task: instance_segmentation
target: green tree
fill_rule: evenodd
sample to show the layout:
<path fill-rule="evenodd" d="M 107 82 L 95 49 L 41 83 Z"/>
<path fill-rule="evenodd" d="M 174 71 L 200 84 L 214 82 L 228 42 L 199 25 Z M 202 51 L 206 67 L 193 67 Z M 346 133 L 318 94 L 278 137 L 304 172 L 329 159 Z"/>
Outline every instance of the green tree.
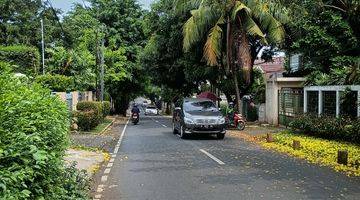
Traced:
<path fill-rule="evenodd" d="M 307 84 L 322 85 L 360 84 L 360 47 L 359 43 L 360 35 L 359 25 L 360 13 L 360 5 L 358 1 L 321 0 L 311 0 L 309 1 L 284 1 L 285 4 L 292 9 L 291 16 L 293 20 L 287 24 L 286 28 L 290 34 L 286 39 L 286 51 L 290 54 L 302 53 L 302 69 L 296 73 L 288 72 L 292 76 L 307 76 Z"/>
<path fill-rule="evenodd" d="M 183 31 L 184 35 L 183 45 L 186 52 L 193 46 L 206 37 L 206 41 L 204 47 L 204 57 L 208 64 L 212 66 L 224 65 L 224 56 L 226 59 L 225 64 L 227 71 L 232 73 L 235 87 L 238 110 L 240 110 L 240 94 L 239 85 L 237 77 L 237 71 L 242 68 L 246 85 L 250 84 L 253 64 L 250 45 L 251 42 L 263 46 L 271 44 L 278 44 L 283 41 L 285 33 L 282 25 L 287 19 L 286 10 L 273 1 L 252 0 L 244 1 L 231 0 L 218 2 L 210 0 L 198 1 L 180 1 L 178 10 L 193 8 L 197 8 L 191 11 L 191 16 L 184 25 Z"/>
<path fill-rule="evenodd" d="M 41 40 L 41 32 L 40 19 L 43 18 L 45 27 L 45 37 L 46 45 L 57 43 L 62 41 L 62 32 L 60 26 L 59 26 L 57 17 L 54 15 L 54 11 L 56 14 L 60 14 L 60 10 L 56 10 L 52 10 L 48 4 L 44 3 L 40 0 L 0 0 L 0 44 L 8 46 L 9 45 L 15 45 L 19 44 L 23 45 L 36 46 L 40 48 Z"/>

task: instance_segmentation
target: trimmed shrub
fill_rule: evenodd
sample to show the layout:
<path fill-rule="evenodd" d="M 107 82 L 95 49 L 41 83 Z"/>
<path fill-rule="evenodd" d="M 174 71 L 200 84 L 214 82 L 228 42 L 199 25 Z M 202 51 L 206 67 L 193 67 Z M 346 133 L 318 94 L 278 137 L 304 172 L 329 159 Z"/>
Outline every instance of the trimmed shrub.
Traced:
<path fill-rule="evenodd" d="M 108 101 L 103 101 L 102 103 L 103 113 L 103 117 L 105 117 L 109 115 L 110 113 L 111 107 L 111 103 Z"/>
<path fill-rule="evenodd" d="M 66 171 L 63 159 L 65 152 L 69 142 L 68 136 L 69 128 L 69 115 L 66 104 L 56 97 L 51 95 L 49 90 L 43 88 L 37 84 L 30 85 L 23 83 L 12 74 L 1 73 L 0 76 L 0 174 L 0 199 L 84 199 L 88 198 L 73 179 L 69 179 L 77 174 Z"/>
<path fill-rule="evenodd" d="M 94 128 L 99 124 L 97 121 L 97 117 L 94 111 L 92 110 L 88 110 L 90 111 L 76 111 L 74 114 L 74 115 L 77 119 L 77 124 L 80 130 L 85 131 L 89 131 Z"/>
<path fill-rule="evenodd" d="M 101 102 L 89 101 L 82 101 L 84 102 L 80 102 L 77 104 L 77 108 L 78 112 L 76 112 L 77 120 L 80 130 L 88 131 L 94 128 L 101 123 L 104 117 L 103 116 L 103 111 L 102 104 Z"/>
<path fill-rule="evenodd" d="M 305 134 L 314 136 L 326 139 L 332 139 L 348 141 L 356 143 L 360 143 L 360 119 L 352 120 L 348 118 L 344 117 L 340 117 L 338 118 L 324 115 L 319 117 L 316 115 L 312 115 L 306 114 L 301 116 L 300 116 L 293 120 L 289 125 L 292 129 L 300 131 Z"/>
<path fill-rule="evenodd" d="M 12 65 L 13 65 L 13 71 L 17 73 L 22 73 L 27 75 L 31 75 L 36 74 L 39 70 L 40 72 L 40 55 L 37 48 L 28 46 L 16 45 L 18 46 L 0 46 L 0 60 L 8 62 Z"/>
<path fill-rule="evenodd" d="M 60 92 L 65 92 L 74 90 L 74 82 L 72 78 L 73 77 L 69 77 L 62 75 L 55 75 L 47 74 L 45 75 L 41 75 L 36 77 L 35 82 L 39 83 L 39 84 L 47 87 L 53 91 Z"/>

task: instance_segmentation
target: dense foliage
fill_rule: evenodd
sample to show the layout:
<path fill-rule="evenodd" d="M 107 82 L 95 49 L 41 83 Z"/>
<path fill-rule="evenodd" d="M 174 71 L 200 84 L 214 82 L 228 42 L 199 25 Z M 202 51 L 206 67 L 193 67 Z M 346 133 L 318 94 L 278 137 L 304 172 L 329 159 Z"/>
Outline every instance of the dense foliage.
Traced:
<path fill-rule="evenodd" d="M 74 113 L 77 118 L 77 125 L 79 126 L 80 130 L 87 131 L 88 131 L 94 128 L 102 122 L 104 118 L 104 110 L 103 105 L 101 102 L 89 101 L 82 101 L 84 102 L 79 102 L 76 107 L 78 111 Z"/>
<path fill-rule="evenodd" d="M 21 73 L 32 76 L 36 74 L 40 71 L 40 56 L 38 51 L 36 48 L 27 46 L 18 45 L 16 46 L 0 46 L 0 60 L 8 62 L 12 64 L 13 70 L 14 72 Z"/>
<path fill-rule="evenodd" d="M 348 141 L 360 144 L 360 119 L 355 120 L 351 120 L 347 118 L 343 117 L 337 118 L 329 116 L 323 116 L 319 117 L 315 115 L 306 114 L 297 118 L 288 125 L 295 130 L 299 130 L 302 133 L 310 135 L 327 139 L 332 139 Z"/>
<path fill-rule="evenodd" d="M 103 117 L 105 117 L 109 115 L 111 110 L 111 103 L 108 101 L 103 101 L 102 104 Z"/>
<path fill-rule="evenodd" d="M 287 27 L 288 31 L 287 44 L 285 47 L 289 54 L 302 53 L 302 69 L 295 73 L 291 73 L 288 75 L 308 76 L 307 84 L 314 85 L 339 85 L 360 84 L 360 32 L 359 27 L 360 11 L 359 13 L 360 6 L 359 2 L 355 0 L 344 1 L 336 0 L 327 0 L 323 1 L 313 0 L 308 1 L 283 1 L 291 8 L 293 18 Z"/>
<path fill-rule="evenodd" d="M 68 144 L 69 117 L 66 105 L 56 97 L 51 95 L 49 90 L 43 89 L 40 85 L 23 83 L 12 74 L 4 73 L 0 73 L 0 177 L 0 199 L 87 199 L 86 190 L 76 183 L 78 181 L 73 178 L 77 172 L 73 171 L 67 172 L 64 166 L 63 157 Z"/>
<path fill-rule="evenodd" d="M 44 75 L 37 76 L 35 79 L 35 82 L 52 90 L 52 91 L 61 92 L 66 92 L 73 91 L 74 89 L 74 80 L 70 77 L 62 75 L 58 75 L 56 74 L 54 75 L 48 74 Z"/>

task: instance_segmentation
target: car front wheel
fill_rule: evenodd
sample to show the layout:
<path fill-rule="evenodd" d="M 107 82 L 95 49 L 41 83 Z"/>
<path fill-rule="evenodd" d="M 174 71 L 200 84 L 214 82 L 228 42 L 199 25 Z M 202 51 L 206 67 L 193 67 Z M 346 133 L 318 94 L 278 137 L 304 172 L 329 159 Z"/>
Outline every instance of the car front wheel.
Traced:
<path fill-rule="evenodd" d="M 217 139 L 224 139 L 225 135 L 226 134 L 220 133 L 217 134 Z"/>
<path fill-rule="evenodd" d="M 178 132 L 176 128 L 175 127 L 175 123 L 174 122 L 172 123 L 173 127 L 173 134 L 178 134 Z"/>
<path fill-rule="evenodd" d="M 186 137 L 186 135 L 183 127 L 181 124 L 180 131 L 180 138 L 185 139 Z"/>

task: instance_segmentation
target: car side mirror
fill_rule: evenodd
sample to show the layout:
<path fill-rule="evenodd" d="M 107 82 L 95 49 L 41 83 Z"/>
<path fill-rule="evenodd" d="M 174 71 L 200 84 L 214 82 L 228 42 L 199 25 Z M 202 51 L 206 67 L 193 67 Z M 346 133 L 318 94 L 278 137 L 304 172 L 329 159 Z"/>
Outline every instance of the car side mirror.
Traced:
<path fill-rule="evenodd" d="M 175 110 L 178 111 L 182 110 L 181 107 L 175 107 Z"/>

